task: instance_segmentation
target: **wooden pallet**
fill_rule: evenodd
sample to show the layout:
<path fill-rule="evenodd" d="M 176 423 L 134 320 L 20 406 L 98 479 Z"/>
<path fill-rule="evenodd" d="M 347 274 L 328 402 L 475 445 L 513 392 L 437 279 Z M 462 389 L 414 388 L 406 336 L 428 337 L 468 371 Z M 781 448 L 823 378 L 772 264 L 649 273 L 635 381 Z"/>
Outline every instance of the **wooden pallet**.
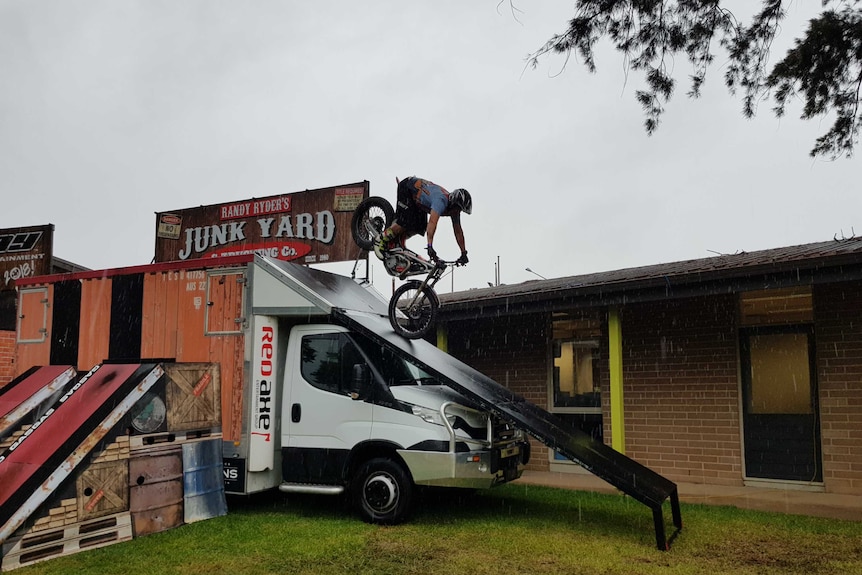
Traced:
<path fill-rule="evenodd" d="M 138 435 L 130 437 L 130 450 L 132 455 L 143 450 L 148 450 L 152 448 L 156 448 L 162 445 L 175 445 L 189 442 L 221 438 L 222 434 L 220 428 L 206 429 L 173 433 L 158 433 L 146 435 Z"/>
<path fill-rule="evenodd" d="M 10 570 L 47 560 L 132 539 L 131 515 L 127 512 L 115 515 L 78 523 L 61 528 L 28 533 L 12 536 L 3 545 L 3 552 L 0 567 L 2 571 Z"/>

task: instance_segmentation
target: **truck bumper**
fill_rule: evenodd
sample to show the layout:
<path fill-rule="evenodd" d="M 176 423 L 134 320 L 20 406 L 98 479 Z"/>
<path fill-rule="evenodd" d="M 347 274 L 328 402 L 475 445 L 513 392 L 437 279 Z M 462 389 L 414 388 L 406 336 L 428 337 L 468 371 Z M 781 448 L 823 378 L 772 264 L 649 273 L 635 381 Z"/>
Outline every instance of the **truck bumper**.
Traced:
<path fill-rule="evenodd" d="M 414 483 L 429 486 L 471 488 L 478 489 L 487 488 L 519 478 L 524 470 L 524 462 L 528 456 L 524 451 L 528 446 L 518 445 L 505 449 L 458 452 L 437 452 L 406 450 L 398 451 L 410 470 Z"/>

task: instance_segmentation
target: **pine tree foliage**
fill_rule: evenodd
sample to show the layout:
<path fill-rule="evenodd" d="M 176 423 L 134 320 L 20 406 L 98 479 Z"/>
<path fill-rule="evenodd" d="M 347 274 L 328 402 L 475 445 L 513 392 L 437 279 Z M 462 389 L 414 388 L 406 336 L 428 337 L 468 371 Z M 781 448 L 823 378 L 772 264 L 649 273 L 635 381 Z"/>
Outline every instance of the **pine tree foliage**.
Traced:
<path fill-rule="evenodd" d="M 717 49 L 723 49 L 727 55 L 724 83 L 731 93 L 741 95 L 743 115 L 752 117 L 762 99 L 771 97 L 775 103 L 773 111 L 778 118 L 784 116 L 789 103 L 799 100 L 802 104 L 802 119 L 821 117 L 835 118 L 831 128 L 816 141 L 810 155 L 834 158 L 851 156 L 858 141 L 862 119 L 860 112 L 860 87 L 862 83 L 862 0 L 822 0 L 823 13 L 810 21 L 803 35 L 779 62 L 770 67 L 769 60 L 772 44 L 786 15 L 787 0 L 761 0 L 760 10 L 744 25 L 718 0 L 576 0 L 574 16 L 563 33 L 555 35 L 527 59 L 534 68 L 546 54 L 576 55 L 590 72 L 596 72 L 595 46 L 606 37 L 623 56 L 627 69 L 643 75 L 645 86 L 634 93 L 645 112 L 645 130 L 651 135 L 658 127 L 662 115 L 676 88 L 672 67 L 682 55 L 692 64 L 688 96 L 698 98 Z"/>

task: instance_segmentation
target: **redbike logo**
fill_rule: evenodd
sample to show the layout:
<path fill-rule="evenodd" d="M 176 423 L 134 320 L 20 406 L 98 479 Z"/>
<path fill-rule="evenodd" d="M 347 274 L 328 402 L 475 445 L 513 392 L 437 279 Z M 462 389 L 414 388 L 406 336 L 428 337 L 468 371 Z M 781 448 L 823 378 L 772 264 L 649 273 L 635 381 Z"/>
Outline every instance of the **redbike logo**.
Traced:
<path fill-rule="evenodd" d="M 4 253 L 25 252 L 30 251 L 36 244 L 42 236 L 42 231 L 35 232 L 23 232 L 12 234 L 0 234 L 0 254 Z"/>

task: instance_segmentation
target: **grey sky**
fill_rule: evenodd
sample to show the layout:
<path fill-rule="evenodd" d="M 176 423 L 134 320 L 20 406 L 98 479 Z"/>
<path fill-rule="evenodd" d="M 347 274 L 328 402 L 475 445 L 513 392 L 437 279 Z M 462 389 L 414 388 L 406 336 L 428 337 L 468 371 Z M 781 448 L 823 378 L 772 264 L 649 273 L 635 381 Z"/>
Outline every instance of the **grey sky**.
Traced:
<path fill-rule="evenodd" d="M 858 160 L 812 161 L 807 152 L 829 123 L 798 121 L 798 107 L 780 122 L 771 115 L 771 102 L 764 102 L 756 119 L 748 122 L 723 87 L 720 52 L 701 99 L 690 102 L 681 83 L 655 136 L 644 134 L 642 113 L 633 95 L 641 79 L 625 75 L 620 57 L 607 49 L 598 57 L 599 74 L 589 75 L 578 62 L 547 57 L 538 70 L 525 69 L 525 56 L 562 28 L 573 13 L 571 2 L 520 2 L 516 21 L 506 4 L 462 0 L 353 2 L 335 1 L 82 1 L 6 0 L 0 4 L 0 179 L 4 207 L 0 212 L 0 228 L 55 223 L 55 255 L 92 268 L 147 264 L 153 256 L 155 212 L 370 180 L 372 194 L 394 199 L 395 178 L 416 174 L 449 188 L 466 187 L 474 195 L 475 211 L 463 220 L 472 264 L 456 272 L 455 289 L 481 287 L 493 280 L 498 255 L 504 284 L 536 279 L 523 268 L 553 277 L 806 243 L 852 234 L 862 203 L 858 188 Z M 813 1 L 795 4 L 772 59 L 778 58 L 821 4 Z M 443 222 L 435 243 L 442 256 L 457 256 L 448 221 Z M 375 281 L 383 292 L 390 281 L 375 263 Z M 688 62 L 678 61 L 681 81 L 688 72 Z"/>

